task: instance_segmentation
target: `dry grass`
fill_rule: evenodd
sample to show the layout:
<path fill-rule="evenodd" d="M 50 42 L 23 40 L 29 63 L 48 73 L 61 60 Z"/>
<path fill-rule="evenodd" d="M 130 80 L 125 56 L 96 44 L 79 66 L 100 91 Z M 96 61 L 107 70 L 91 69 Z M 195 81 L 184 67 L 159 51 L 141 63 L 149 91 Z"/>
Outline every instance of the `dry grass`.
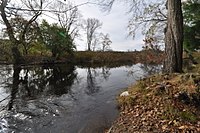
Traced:
<path fill-rule="evenodd" d="M 115 62 L 122 63 L 157 63 L 162 63 L 162 59 L 163 55 L 161 52 L 159 53 L 151 51 L 133 52 L 115 52 L 117 51 L 109 52 L 98 52 L 86 51 L 82 51 L 80 52 L 76 52 L 75 55 L 75 60 L 78 62 L 82 62 L 82 63 L 86 62 L 97 63 L 117 63 Z"/>

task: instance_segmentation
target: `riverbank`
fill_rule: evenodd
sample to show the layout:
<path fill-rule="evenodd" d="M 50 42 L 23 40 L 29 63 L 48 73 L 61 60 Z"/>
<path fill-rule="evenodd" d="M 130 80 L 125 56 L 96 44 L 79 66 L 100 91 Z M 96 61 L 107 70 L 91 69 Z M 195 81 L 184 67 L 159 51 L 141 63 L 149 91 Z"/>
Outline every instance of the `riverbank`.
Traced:
<path fill-rule="evenodd" d="M 42 64 L 53 64 L 66 63 L 70 63 L 80 65 L 78 64 L 83 64 L 87 63 L 88 64 L 101 65 L 123 64 L 127 65 L 130 64 L 142 63 L 153 64 L 161 64 L 163 59 L 164 54 L 160 51 L 147 50 L 143 51 L 125 52 L 113 51 L 105 52 L 99 51 L 95 52 L 91 51 L 76 51 L 73 56 L 66 55 L 57 59 L 52 58 L 51 56 L 45 55 L 30 55 L 24 56 L 24 62 L 23 64 L 33 65 Z M 3 64 L 12 64 L 12 62 L 11 60 L 1 59 L 0 63 Z"/>
<path fill-rule="evenodd" d="M 134 64 L 139 63 L 156 64 L 161 64 L 163 60 L 164 55 L 162 51 L 146 50 L 142 51 L 124 52 L 114 51 L 104 52 L 98 51 L 100 52 L 86 51 L 80 51 L 75 53 L 75 61 L 78 63 L 88 63 L 88 62 L 96 64 L 101 63 L 130 63 Z"/>
<path fill-rule="evenodd" d="M 135 85 L 131 86 L 123 93 L 116 99 L 118 99 L 120 114 L 119 118 L 115 121 L 110 129 L 106 131 L 108 133 L 143 132 L 200 132 L 200 69 L 200 63 L 199 54 L 195 54 L 198 64 L 190 67 L 190 70 L 184 71 L 187 73 L 179 74 L 160 74 L 154 75 L 144 79 L 139 80 Z"/>

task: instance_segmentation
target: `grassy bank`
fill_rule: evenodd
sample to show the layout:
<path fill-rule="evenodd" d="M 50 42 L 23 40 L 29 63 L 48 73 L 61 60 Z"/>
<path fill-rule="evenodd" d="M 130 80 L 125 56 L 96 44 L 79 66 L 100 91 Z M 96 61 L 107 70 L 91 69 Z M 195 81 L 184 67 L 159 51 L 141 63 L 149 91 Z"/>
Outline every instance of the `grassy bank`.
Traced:
<path fill-rule="evenodd" d="M 125 65 L 130 64 L 143 63 L 154 64 L 158 64 L 162 63 L 163 58 L 163 53 L 161 52 L 149 50 L 150 51 L 145 51 L 125 52 L 115 52 L 117 51 L 104 52 L 98 51 L 100 52 L 86 51 L 78 51 L 74 53 L 74 56 L 65 55 L 57 59 L 52 58 L 50 55 L 30 55 L 24 56 L 25 60 L 25 64 L 48 64 L 65 63 L 84 64 L 88 63 L 86 64 L 104 65 L 109 64 L 107 65 L 113 64 L 120 65 L 118 64 L 123 64 Z M 1 63 L 12 63 L 12 61 L 7 59 L 3 59 L 2 58 Z"/>
<path fill-rule="evenodd" d="M 115 121 L 113 125 L 107 132 L 109 133 L 142 132 L 190 132 L 200 132 L 200 70 L 200 53 L 194 53 L 194 56 L 198 64 L 189 66 L 189 70 L 185 68 L 185 73 L 181 74 L 159 74 L 140 80 L 134 85 L 127 88 L 129 95 L 127 96 L 118 96 L 118 100 L 120 112 L 119 118 Z"/>

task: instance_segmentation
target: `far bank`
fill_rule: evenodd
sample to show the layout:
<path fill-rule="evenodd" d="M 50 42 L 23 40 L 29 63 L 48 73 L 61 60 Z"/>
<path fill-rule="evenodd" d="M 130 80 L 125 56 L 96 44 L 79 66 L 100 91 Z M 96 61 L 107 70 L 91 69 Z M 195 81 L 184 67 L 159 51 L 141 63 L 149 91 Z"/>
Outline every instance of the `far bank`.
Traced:
<path fill-rule="evenodd" d="M 67 63 L 80 64 L 88 63 L 93 64 L 119 64 L 126 64 L 124 65 L 131 64 L 141 63 L 154 64 L 161 64 L 163 60 L 164 56 L 164 53 L 161 51 L 147 50 L 143 50 L 145 51 L 122 52 L 118 51 L 110 51 L 106 52 L 98 51 L 77 51 L 72 55 L 64 55 L 59 58 L 56 59 L 56 58 L 51 57 L 51 54 L 31 54 L 23 56 L 24 60 L 25 61 L 21 64 L 24 65 L 51 64 Z M 3 64 L 12 64 L 12 58 L 6 58 L 2 55 L 0 58 L 0 63 Z"/>

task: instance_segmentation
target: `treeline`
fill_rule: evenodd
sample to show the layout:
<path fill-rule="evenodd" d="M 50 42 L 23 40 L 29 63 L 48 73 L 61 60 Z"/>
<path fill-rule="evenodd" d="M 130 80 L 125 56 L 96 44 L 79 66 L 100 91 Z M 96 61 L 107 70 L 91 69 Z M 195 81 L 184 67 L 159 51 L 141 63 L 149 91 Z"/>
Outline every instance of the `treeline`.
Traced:
<path fill-rule="evenodd" d="M 45 20 L 44 19 L 40 25 L 34 25 L 34 23 L 32 23 L 29 30 L 27 34 L 25 34 L 26 37 L 24 42 L 18 44 L 18 49 L 22 56 L 29 56 L 33 55 L 38 56 L 51 56 L 52 58 L 59 59 L 62 55 L 66 54 L 73 55 L 73 51 L 75 51 L 75 45 L 73 42 L 71 35 L 68 34 L 65 29 L 57 24 L 50 24 Z M 0 48 L 2 50 L 1 54 L 1 58 L 4 59 L 8 60 L 12 60 L 12 41 L 9 40 L 11 39 L 1 39 L 0 42 L 1 43 Z M 18 18 L 18 20 L 13 23 L 17 24 L 21 24 L 22 25 L 20 26 L 16 26 L 15 29 L 15 33 L 19 33 L 17 34 L 20 35 L 21 26 L 22 26 L 23 26 L 23 22 L 26 23 L 26 22 L 27 21 L 22 18 Z"/>
<path fill-rule="evenodd" d="M 77 7 L 88 3 L 84 3 L 79 5 L 74 5 L 73 3 L 69 2 L 42 0 L 37 0 L 33 1 L 29 0 L 17 1 L 19 2 L 3 0 L 0 4 L 0 9 L 1 19 L 5 27 L 2 27 L 2 30 L 0 44 L 1 55 L 0 60 L 11 61 L 16 64 L 26 62 L 24 57 L 31 56 L 45 56 L 50 57 L 57 60 L 64 56 L 73 57 L 76 47 L 75 40 L 80 39 L 87 40 L 87 44 L 82 44 L 87 46 L 87 51 L 98 50 L 104 51 L 111 50 L 110 45 L 112 42 L 109 37 L 109 34 L 99 33 L 98 31 L 102 26 L 104 24 L 95 18 L 89 18 L 86 20 L 82 19 L 82 16 Z M 50 18 L 45 20 L 43 16 L 47 16 Z M 85 33 L 86 37 L 81 36 L 81 34 Z M 53 23 L 48 21 L 52 21 L 53 18 Z"/>

